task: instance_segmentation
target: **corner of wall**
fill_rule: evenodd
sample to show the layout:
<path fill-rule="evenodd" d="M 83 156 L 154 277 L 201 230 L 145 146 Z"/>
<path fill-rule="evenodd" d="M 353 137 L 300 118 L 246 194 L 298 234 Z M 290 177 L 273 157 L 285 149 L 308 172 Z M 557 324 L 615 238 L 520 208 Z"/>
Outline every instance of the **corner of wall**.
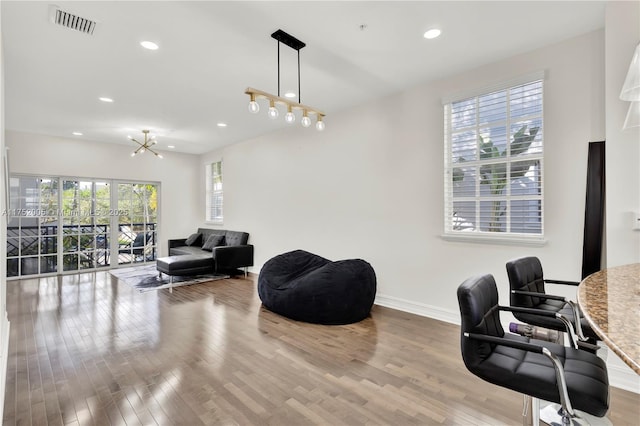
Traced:
<path fill-rule="evenodd" d="M 0 419 L 3 418 L 4 399 L 6 384 L 6 379 L 10 325 L 7 317 L 6 302 L 6 244 L 0 245 Z M 6 179 L 8 175 L 7 164 L 4 160 L 6 155 L 5 146 L 4 115 L 4 62 L 2 34 L 0 30 L 0 152 L 2 156 L 2 161 L 0 177 L 0 210 L 6 210 Z M 6 241 L 6 215 L 2 213 L 0 221 L 0 241 Z M 0 24 L 1 22 L 1 10 L 0 12 Z"/>

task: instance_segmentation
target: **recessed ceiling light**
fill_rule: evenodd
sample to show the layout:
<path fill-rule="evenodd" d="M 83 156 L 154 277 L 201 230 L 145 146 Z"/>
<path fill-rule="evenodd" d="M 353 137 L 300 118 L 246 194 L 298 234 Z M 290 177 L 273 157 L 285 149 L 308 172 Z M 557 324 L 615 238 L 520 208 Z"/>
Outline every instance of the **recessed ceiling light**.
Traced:
<path fill-rule="evenodd" d="M 81 136 L 84 134 L 80 132 L 75 131 L 77 132 L 72 132 L 73 135 L 77 136 Z"/>
<path fill-rule="evenodd" d="M 173 145 L 168 145 L 169 150 L 170 149 L 174 149 L 176 147 Z"/>
<path fill-rule="evenodd" d="M 220 122 L 216 124 L 218 125 L 216 126 L 221 127 L 227 127 L 227 124 L 222 122 Z"/>
<path fill-rule="evenodd" d="M 432 39 L 436 38 L 441 35 L 441 30 L 437 29 L 433 28 L 435 29 L 431 29 L 425 32 L 423 36 L 427 39 Z"/>
<path fill-rule="evenodd" d="M 112 103 L 113 101 L 113 99 L 106 97 L 100 97 L 99 100 L 103 102 Z"/>
<path fill-rule="evenodd" d="M 156 50 L 160 47 L 157 44 L 151 41 L 143 41 L 139 44 L 143 47 L 150 50 Z"/>
<path fill-rule="evenodd" d="M 287 98 L 294 98 L 296 97 L 296 93 L 292 92 L 294 91 L 289 91 L 284 94 L 284 96 Z"/>

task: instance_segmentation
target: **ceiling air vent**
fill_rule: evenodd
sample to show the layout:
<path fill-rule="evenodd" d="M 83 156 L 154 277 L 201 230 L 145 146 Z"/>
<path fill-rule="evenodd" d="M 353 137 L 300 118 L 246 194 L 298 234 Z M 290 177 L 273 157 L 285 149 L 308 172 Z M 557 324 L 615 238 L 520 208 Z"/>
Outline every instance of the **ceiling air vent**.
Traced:
<path fill-rule="evenodd" d="M 92 35 L 95 29 L 97 22 L 60 9 L 58 6 L 52 6 L 50 8 L 50 19 L 55 24 L 90 35 Z"/>

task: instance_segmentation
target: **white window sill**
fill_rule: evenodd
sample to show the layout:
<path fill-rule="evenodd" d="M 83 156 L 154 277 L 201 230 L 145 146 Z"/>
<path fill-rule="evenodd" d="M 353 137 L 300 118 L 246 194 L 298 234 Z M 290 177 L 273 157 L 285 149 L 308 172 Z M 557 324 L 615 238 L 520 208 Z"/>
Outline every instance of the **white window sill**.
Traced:
<path fill-rule="evenodd" d="M 441 238 L 446 241 L 457 242 L 463 242 L 483 244 L 509 245 L 516 246 L 520 246 L 541 247 L 547 244 L 547 240 L 540 236 L 532 237 L 528 237 L 517 235 L 502 235 L 498 236 L 488 235 L 485 233 L 446 233 L 441 235 Z"/>

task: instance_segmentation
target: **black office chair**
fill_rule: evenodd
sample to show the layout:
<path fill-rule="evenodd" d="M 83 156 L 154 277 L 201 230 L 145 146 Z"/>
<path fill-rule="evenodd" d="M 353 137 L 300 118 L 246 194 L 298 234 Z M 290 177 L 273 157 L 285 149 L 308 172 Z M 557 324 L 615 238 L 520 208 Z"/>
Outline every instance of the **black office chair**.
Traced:
<path fill-rule="evenodd" d="M 549 342 L 531 339 L 527 337 L 505 333 L 500 320 L 499 311 L 523 312 L 534 311 L 530 309 L 499 306 L 497 289 L 493 275 L 483 275 L 468 279 L 459 286 L 457 293 L 461 316 L 461 349 L 464 362 L 470 372 L 486 381 L 536 398 L 561 404 L 562 424 L 570 424 L 581 417 L 574 410 L 580 410 L 598 417 L 605 416 L 609 406 L 609 390 L 606 363 L 593 353 Z M 541 315 L 552 317 L 559 314 L 542 311 Z"/>
<path fill-rule="evenodd" d="M 577 286 L 580 282 L 543 279 L 542 265 L 537 257 L 523 257 L 507 262 L 506 267 L 510 285 L 510 306 L 515 307 L 532 308 L 561 314 L 570 320 L 574 327 L 578 341 L 571 343 L 578 344 L 581 348 L 593 351 L 598 350 L 595 344 L 599 339 L 582 314 L 576 303 L 562 296 L 550 295 L 545 292 L 545 283 Z M 514 316 L 519 320 L 531 325 L 538 326 L 554 330 L 565 331 L 565 326 L 563 322 L 553 317 L 547 317 L 534 314 L 514 312 Z"/>

